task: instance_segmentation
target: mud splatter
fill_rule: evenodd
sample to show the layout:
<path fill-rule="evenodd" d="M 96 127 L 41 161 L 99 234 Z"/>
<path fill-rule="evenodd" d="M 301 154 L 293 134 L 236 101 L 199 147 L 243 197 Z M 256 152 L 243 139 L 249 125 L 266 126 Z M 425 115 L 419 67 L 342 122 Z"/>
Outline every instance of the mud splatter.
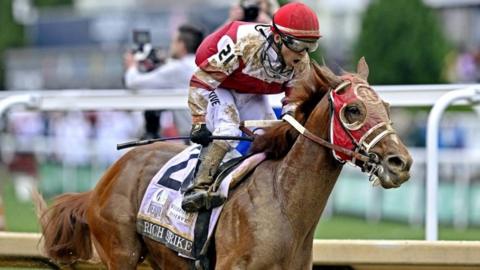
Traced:
<path fill-rule="evenodd" d="M 259 38 L 259 36 L 251 34 L 246 36 L 241 39 L 238 44 L 242 44 L 240 48 L 238 48 L 242 50 L 242 55 L 244 62 L 249 64 L 252 69 L 257 69 L 262 67 L 261 57 L 259 56 L 261 49 L 265 42 L 265 38 Z"/>
<path fill-rule="evenodd" d="M 200 93 L 199 89 L 195 88 L 189 88 L 188 104 L 191 111 L 192 115 L 205 115 L 207 110 L 208 102 L 208 100 Z"/>
<path fill-rule="evenodd" d="M 231 119 L 233 124 L 239 125 L 240 123 L 240 118 L 237 110 L 233 104 L 230 104 L 225 108 L 224 113 Z"/>

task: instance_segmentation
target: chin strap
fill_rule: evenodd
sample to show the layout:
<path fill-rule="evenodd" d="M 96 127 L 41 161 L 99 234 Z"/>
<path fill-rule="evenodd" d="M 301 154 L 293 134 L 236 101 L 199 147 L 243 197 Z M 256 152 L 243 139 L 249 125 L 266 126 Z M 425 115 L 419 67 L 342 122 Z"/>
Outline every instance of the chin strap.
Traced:
<path fill-rule="evenodd" d="M 273 33 L 265 34 L 262 30 L 261 34 L 265 36 L 265 43 L 259 48 L 260 52 L 261 62 L 264 69 L 268 76 L 273 77 L 281 76 L 284 77 L 288 77 L 293 71 L 293 69 L 288 68 L 285 62 L 281 53 L 281 43 L 277 44 L 274 40 Z M 273 50 L 276 56 L 276 59 L 272 59 L 270 50 Z"/>

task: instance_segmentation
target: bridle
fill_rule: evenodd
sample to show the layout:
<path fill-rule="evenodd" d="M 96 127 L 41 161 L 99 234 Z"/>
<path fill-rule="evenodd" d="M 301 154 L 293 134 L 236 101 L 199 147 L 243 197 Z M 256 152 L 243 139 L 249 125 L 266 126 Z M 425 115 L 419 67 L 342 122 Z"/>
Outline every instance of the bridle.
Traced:
<path fill-rule="evenodd" d="M 357 151 L 353 151 L 338 145 L 333 144 L 326 140 L 322 138 L 317 136 L 308 130 L 292 116 L 288 114 L 285 114 L 282 119 L 287 122 L 293 127 L 301 134 L 311 140 L 323 146 L 331 149 L 335 151 L 341 152 L 357 160 L 365 162 L 369 162 L 372 160 L 369 156 L 362 154 Z"/>
<path fill-rule="evenodd" d="M 377 179 L 376 173 L 384 169 L 380 164 L 379 156 L 370 150 L 388 135 L 396 133 L 391 125 L 390 119 L 385 122 L 380 122 L 369 128 L 360 138 L 356 138 L 352 133 L 353 130 L 361 130 L 365 123 L 361 123 L 361 125 L 352 125 L 344 121 L 335 111 L 335 94 L 347 87 L 352 87 L 355 94 L 361 86 L 372 91 L 374 90 L 366 83 L 354 84 L 352 80 L 348 78 L 334 89 L 330 89 L 328 93 L 329 103 L 329 112 L 330 130 L 329 141 L 319 137 L 308 130 L 293 117 L 288 114 L 284 115 L 282 119 L 287 122 L 301 134 L 311 140 L 319 144 L 332 150 L 332 153 L 338 162 L 343 163 L 348 162 L 355 166 L 360 167 L 365 172 L 370 175 L 370 181 Z M 351 146 L 348 149 L 346 146 L 340 145 L 334 143 L 334 132 L 336 123 L 341 123 L 341 130 L 349 136 Z M 377 135 L 370 136 L 376 132 L 377 130 Z M 358 160 L 362 164 L 357 164 Z"/>

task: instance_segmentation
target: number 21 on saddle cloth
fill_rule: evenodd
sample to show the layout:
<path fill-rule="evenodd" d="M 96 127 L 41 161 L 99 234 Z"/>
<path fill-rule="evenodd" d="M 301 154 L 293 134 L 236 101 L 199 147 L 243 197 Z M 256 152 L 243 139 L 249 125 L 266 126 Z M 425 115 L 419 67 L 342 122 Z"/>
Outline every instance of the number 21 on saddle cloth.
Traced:
<path fill-rule="evenodd" d="M 179 255 L 194 259 L 198 258 L 204 246 L 212 235 L 214 228 L 222 209 L 223 205 L 208 211 L 193 213 L 185 212 L 181 207 L 183 192 L 193 180 L 196 167 L 201 147 L 200 145 L 192 145 L 175 156 L 164 165 L 152 179 L 145 193 L 137 218 L 137 231 L 144 236 L 159 242 L 176 251 Z M 212 187 L 217 188 L 223 196 L 228 197 L 229 187 L 237 183 L 266 158 L 262 152 L 246 158 L 234 169 L 229 173 L 225 173 L 226 177 L 220 182 L 216 182 Z M 198 225 L 202 229 L 194 229 Z"/>

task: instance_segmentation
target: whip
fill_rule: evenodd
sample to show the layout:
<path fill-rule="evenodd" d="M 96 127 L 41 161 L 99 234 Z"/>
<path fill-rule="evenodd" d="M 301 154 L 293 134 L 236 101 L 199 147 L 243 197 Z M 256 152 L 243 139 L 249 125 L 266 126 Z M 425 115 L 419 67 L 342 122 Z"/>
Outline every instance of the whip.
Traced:
<path fill-rule="evenodd" d="M 163 141 L 178 140 L 190 140 L 190 136 L 180 136 L 176 137 L 170 137 L 142 140 L 132 141 L 119 144 L 117 144 L 117 150 L 133 147 L 151 144 L 157 142 Z M 230 140 L 249 141 L 253 141 L 253 137 L 231 136 L 210 136 L 210 139 L 215 140 Z"/>

